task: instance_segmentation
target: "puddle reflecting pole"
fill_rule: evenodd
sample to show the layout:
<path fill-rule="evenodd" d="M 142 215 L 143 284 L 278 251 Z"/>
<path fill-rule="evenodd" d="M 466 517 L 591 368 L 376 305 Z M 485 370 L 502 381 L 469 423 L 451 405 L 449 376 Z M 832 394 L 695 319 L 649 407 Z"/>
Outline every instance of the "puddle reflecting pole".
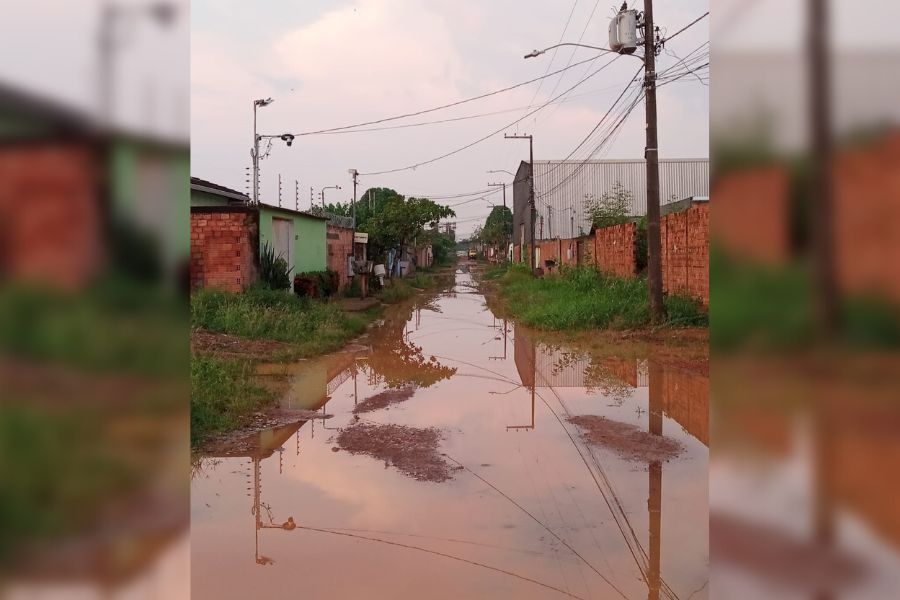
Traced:
<path fill-rule="evenodd" d="M 648 591 L 648 600 L 658 600 L 660 589 L 661 510 L 662 465 L 660 461 L 652 461 L 649 466 L 648 507 L 649 519 L 649 548 Z M 650 434 L 662 436 L 663 431 L 663 400 L 662 396 L 663 384 L 661 367 L 653 361 L 649 363 L 649 404 L 648 417 Z"/>

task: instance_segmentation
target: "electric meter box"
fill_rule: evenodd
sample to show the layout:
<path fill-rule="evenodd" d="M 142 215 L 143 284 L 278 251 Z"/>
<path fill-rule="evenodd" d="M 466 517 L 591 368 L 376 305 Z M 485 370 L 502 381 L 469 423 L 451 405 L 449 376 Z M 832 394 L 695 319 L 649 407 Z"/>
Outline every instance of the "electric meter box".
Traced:
<path fill-rule="evenodd" d="M 611 50 L 621 53 L 630 54 L 634 52 L 637 48 L 638 41 L 637 32 L 637 10 L 627 10 L 619 13 L 610 21 L 609 30 L 609 45 Z"/>

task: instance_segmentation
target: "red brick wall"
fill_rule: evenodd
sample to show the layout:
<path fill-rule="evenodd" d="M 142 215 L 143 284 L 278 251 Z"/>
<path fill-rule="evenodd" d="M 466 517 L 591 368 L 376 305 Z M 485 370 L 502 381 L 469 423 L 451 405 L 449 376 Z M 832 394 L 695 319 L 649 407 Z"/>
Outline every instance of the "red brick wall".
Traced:
<path fill-rule="evenodd" d="M 43 283 L 64 289 L 76 290 L 86 284 L 101 269 L 103 258 L 103 218 L 101 200 L 101 182 L 97 151 L 86 143 L 46 142 L 32 145 L 0 148 L 0 277 Z"/>
<path fill-rule="evenodd" d="M 876 294 L 900 303 L 900 236 L 900 133 L 895 133 L 876 144 L 843 152 L 836 160 L 834 232 L 836 272 L 839 286 L 843 292 L 855 294 Z"/>
<path fill-rule="evenodd" d="M 709 304 L 709 203 L 701 203 L 692 206 L 684 212 L 665 215 L 661 220 L 661 231 L 663 288 L 666 293 L 691 296 L 702 302 L 707 308 Z"/>
<path fill-rule="evenodd" d="M 599 270 L 622 277 L 634 277 L 636 273 L 636 267 L 634 247 L 635 245 L 636 225 L 632 223 L 597 229 L 594 236 L 594 263 Z"/>
<path fill-rule="evenodd" d="M 712 216 L 715 241 L 724 249 L 738 256 L 767 264 L 784 264 L 790 257 L 789 214 L 790 210 L 789 193 L 789 178 L 786 170 L 780 166 L 771 166 L 740 172 L 726 174 L 716 181 L 712 193 L 716 197 Z"/>
<path fill-rule="evenodd" d="M 347 257 L 353 253 L 353 230 L 348 228 L 338 227 L 328 224 L 326 231 L 326 248 L 327 268 L 337 272 L 339 276 L 339 286 L 341 290 L 348 284 L 349 280 L 347 264 Z"/>
<path fill-rule="evenodd" d="M 214 208 L 207 209 L 195 207 L 191 209 L 190 235 L 191 241 L 190 272 L 191 288 L 214 288 L 232 292 L 241 292 L 258 279 L 257 269 L 259 236 L 258 213 L 244 209 L 218 210 Z"/>

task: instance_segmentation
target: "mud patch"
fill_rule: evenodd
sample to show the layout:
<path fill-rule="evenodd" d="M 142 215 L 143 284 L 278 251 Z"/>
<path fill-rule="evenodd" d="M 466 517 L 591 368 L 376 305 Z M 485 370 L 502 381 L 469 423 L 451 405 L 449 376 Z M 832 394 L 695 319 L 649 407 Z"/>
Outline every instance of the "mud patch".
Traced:
<path fill-rule="evenodd" d="M 340 448 L 352 454 L 365 454 L 383 461 L 408 476 L 420 481 L 442 482 L 452 479 L 454 472 L 460 469 L 446 461 L 438 450 L 442 432 L 435 428 L 417 428 L 392 424 L 380 425 L 365 423 L 359 423 L 341 430 L 336 440 Z"/>
<path fill-rule="evenodd" d="M 392 405 L 403 402 L 411 398 L 414 394 L 416 390 L 416 386 L 406 386 L 396 389 L 389 389 L 374 395 L 362 401 L 353 409 L 353 414 L 359 414 L 387 408 Z"/>
<path fill-rule="evenodd" d="M 663 436 L 655 435 L 636 426 L 607 419 L 600 416 L 582 415 L 568 418 L 567 420 L 577 426 L 585 443 L 610 449 L 627 460 L 646 463 L 667 461 L 678 456 L 683 451 L 683 446 L 675 440 Z"/>

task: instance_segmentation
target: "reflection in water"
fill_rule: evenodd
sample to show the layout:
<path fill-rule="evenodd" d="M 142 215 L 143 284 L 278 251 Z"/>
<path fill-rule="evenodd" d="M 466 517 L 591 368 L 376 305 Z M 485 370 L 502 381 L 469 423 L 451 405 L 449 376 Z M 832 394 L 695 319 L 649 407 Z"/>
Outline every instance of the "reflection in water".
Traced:
<path fill-rule="evenodd" d="M 368 349 L 305 362 L 291 370 L 291 384 L 282 404 L 334 415 L 259 434 L 256 445 L 235 455 L 203 458 L 204 474 L 193 479 L 193 591 L 200 597 L 287 597 L 300 577 L 307 597 L 442 598 L 479 597 L 706 598 L 706 429 L 697 417 L 706 405 L 703 382 L 648 359 L 612 359 L 576 349 L 546 345 L 538 335 L 490 314 L 479 295 L 457 286 L 456 293 L 417 298 L 410 305 L 390 307 L 383 323 L 358 342 Z M 336 431 L 358 423 L 442 429 L 441 453 L 462 470 L 450 480 L 437 483 L 415 481 L 366 454 L 353 455 L 338 448 Z M 593 414 L 678 440 L 685 453 L 667 462 L 631 462 L 607 448 L 587 446 L 567 417 Z M 395 398 L 365 412 L 353 411 L 369 399 Z M 299 445 L 303 425 L 319 435 L 304 437 L 302 453 Z M 414 387 L 415 395 L 384 394 Z M 252 540 L 247 520 L 248 508 L 254 522 Z M 296 451 L 283 451 L 292 435 Z"/>
<path fill-rule="evenodd" d="M 754 598 L 765 588 L 773 598 L 893 598 L 900 587 L 900 518 L 897 509 L 900 486 L 894 474 L 900 471 L 900 411 L 890 384 L 899 367 L 895 359 L 844 356 L 810 359 L 803 365 L 734 358 L 720 361 L 716 375 L 719 396 L 723 399 L 715 414 L 717 449 L 711 472 L 711 544 L 714 548 L 717 589 L 733 589 L 735 598 Z M 730 383 L 749 380 L 756 382 L 752 390 Z"/>

